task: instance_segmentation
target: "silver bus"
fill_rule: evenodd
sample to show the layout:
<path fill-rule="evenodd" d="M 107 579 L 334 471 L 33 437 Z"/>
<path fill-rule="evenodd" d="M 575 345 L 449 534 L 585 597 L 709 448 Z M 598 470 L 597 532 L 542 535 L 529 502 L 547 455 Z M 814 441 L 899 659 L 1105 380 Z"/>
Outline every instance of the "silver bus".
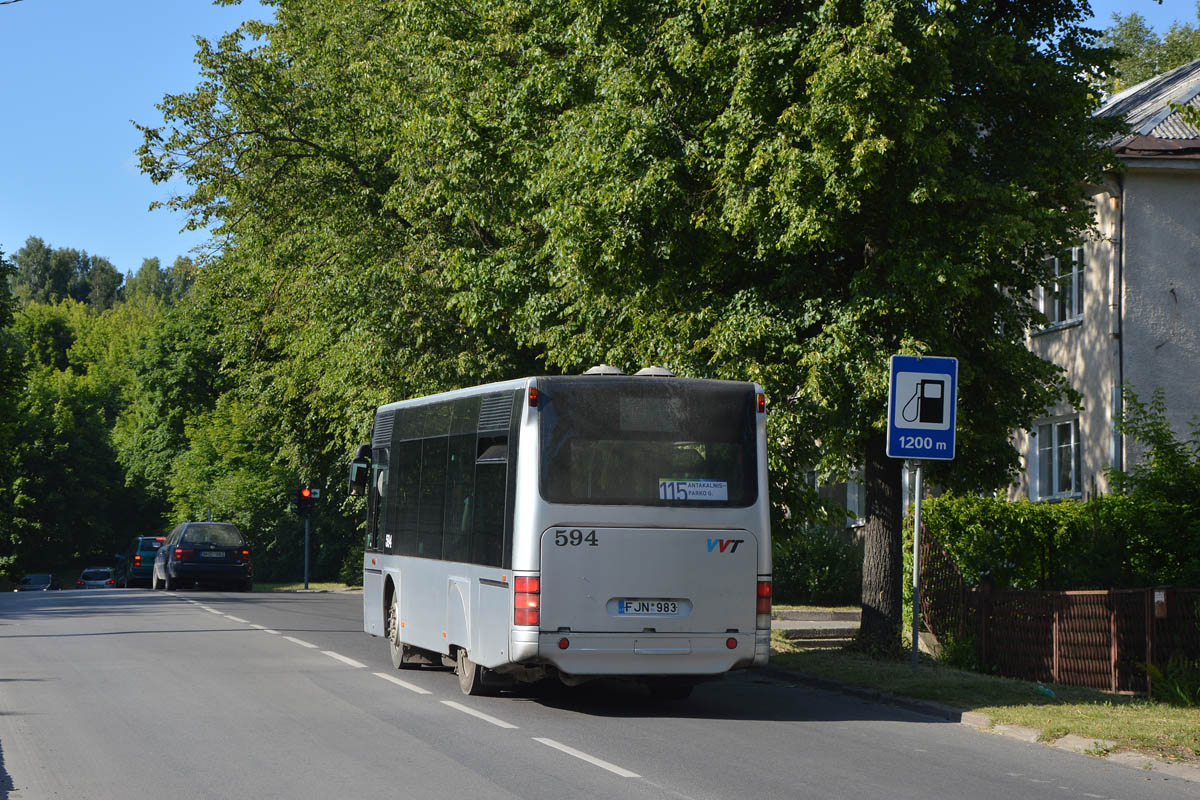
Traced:
<path fill-rule="evenodd" d="M 608 374 L 518 379 L 379 406 L 370 445 L 361 445 L 351 467 L 349 492 L 368 499 L 363 605 L 365 632 L 388 639 L 394 666 L 403 669 L 429 664 L 453 666 L 465 694 L 486 693 L 507 682 L 557 678 L 569 685 L 604 676 L 638 679 L 663 698 L 686 698 L 696 682 L 769 660 L 771 569 L 764 394 L 757 384 L 657 376 Z"/>

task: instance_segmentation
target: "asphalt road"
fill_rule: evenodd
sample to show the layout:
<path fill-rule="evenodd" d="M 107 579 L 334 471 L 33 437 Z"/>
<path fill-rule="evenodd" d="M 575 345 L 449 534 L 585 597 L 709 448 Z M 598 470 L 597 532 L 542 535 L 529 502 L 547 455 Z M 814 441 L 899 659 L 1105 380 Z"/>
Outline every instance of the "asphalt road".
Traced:
<path fill-rule="evenodd" d="M 655 705 L 640 687 L 610 683 L 561 692 L 465 697 L 449 670 L 394 671 L 384 642 L 362 633 L 359 593 L 234 594 L 207 592 L 156 593 L 134 589 L 0 594 L 0 800 L 67 798 L 290 798 L 395 797 L 580 798 L 789 798 L 918 800 L 1023 798 L 1147 800 L 1200 797 L 1200 786 L 992 734 L 745 671 L 701 686 L 689 700 Z"/>

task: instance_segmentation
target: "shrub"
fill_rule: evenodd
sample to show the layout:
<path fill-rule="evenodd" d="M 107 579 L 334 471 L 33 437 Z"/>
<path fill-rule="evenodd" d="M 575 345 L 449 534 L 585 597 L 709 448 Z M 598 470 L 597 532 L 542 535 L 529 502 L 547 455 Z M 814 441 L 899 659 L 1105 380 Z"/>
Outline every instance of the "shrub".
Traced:
<path fill-rule="evenodd" d="M 1136 493 L 1050 503 L 1010 502 L 1001 498 L 947 495 L 925 500 L 923 525 L 946 550 L 969 583 L 977 584 L 987 576 L 997 588 L 1032 589 L 1102 589 L 1164 584 L 1189 585 L 1200 583 L 1200 521 L 1187 505 L 1149 498 Z"/>
<path fill-rule="evenodd" d="M 828 527 L 810 527 L 775 539 L 773 555 L 773 593 L 776 602 L 788 604 L 837 605 L 857 604 L 861 599 L 863 553 L 861 546 L 849 540 L 844 531 Z"/>
<path fill-rule="evenodd" d="M 1182 653 L 1177 652 L 1171 656 L 1166 665 L 1161 669 L 1155 665 L 1144 663 L 1140 665 L 1146 672 L 1151 682 L 1151 690 L 1155 699 L 1168 704 L 1186 707 L 1200 707 L 1200 659 L 1189 659 Z"/>

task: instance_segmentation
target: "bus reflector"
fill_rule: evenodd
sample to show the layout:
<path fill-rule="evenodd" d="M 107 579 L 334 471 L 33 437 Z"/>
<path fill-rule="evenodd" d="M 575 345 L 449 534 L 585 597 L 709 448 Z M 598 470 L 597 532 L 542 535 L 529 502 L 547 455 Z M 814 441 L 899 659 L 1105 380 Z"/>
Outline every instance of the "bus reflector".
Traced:
<path fill-rule="evenodd" d="M 563 650 L 568 649 L 569 645 L 569 641 L 565 636 L 558 641 L 558 647 Z"/>
<path fill-rule="evenodd" d="M 514 624 L 520 626 L 537 626 L 540 622 L 540 576 L 514 576 Z"/>
<path fill-rule="evenodd" d="M 727 639 L 726 644 L 727 648 L 731 650 L 736 649 L 737 645 L 737 641 L 735 637 L 731 637 Z"/>
<path fill-rule="evenodd" d="M 757 413 L 765 413 L 765 402 L 766 402 L 764 393 L 757 393 L 756 399 L 757 405 Z"/>
<path fill-rule="evenodd" d="M 539 395 L 537 387 L 530 387 L 528 393 L 528 401 L 529 407 L 536 408 L 538 404 Z"/>

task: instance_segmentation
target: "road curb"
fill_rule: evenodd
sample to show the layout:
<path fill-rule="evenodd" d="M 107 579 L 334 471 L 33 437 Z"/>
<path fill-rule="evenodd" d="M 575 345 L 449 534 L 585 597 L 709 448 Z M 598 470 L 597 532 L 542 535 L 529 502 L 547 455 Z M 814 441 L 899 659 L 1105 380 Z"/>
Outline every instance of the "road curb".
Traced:
<path fill-rule="evenodd" d="M 1041 744 L 1058 749 L 1099 758 L 1112 763 L 1162 774 L 1186 781 L 1200 783 L 1200 766 L 1162 761 L 1134 751 L 1110 752 L 1114 742 L 1069 734 L 1049 742 L 1041 741 L 1042 731 L 1021 726 L 996 724 L 989 715 L 960 709 L 933 702 L 893 695 L 882 691 L 849 685 L 836 680 L 820 677 L 768 665 L 755 669 L 773 678 L 897 707 L 932 718 L 964 725 L 983 731 L 1034 744 Z"/>

